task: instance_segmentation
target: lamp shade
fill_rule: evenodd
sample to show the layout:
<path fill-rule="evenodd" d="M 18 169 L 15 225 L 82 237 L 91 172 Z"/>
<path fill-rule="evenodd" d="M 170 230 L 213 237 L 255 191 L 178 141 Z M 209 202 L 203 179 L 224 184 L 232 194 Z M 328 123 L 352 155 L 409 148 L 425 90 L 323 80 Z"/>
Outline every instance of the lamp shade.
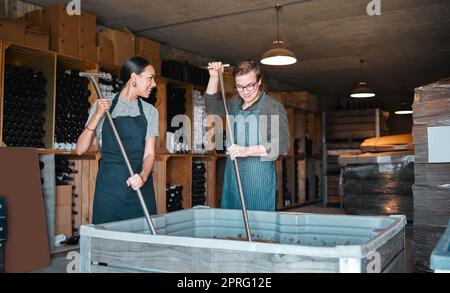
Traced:
<path fill-rule="evenodd" d="M 284 47 L 284 43 L 281 41 L 275 41 L 273 47 L 269 50 L 263 54 L 262 58 L 261 63 L 265 65 L 279 66 L 290 65 L 294 64 L 298 61 L 294 53 Z"/>
<path fill-rule="evenodd" d="M 351 97 L 354 98 L 371 98 L 376 96 L 376 95 L 373 90 L 369 89 L 366 82 L 363 81 L 359 83 L 359 87 L 352 91 Z"/>
<path fill-rule="evenodd" d="M 398 108 L 395 112 L 396 115 L 409 115 L 413 114 L 413 110 L 411 106 L 406 102 L 402 102 Z"/>

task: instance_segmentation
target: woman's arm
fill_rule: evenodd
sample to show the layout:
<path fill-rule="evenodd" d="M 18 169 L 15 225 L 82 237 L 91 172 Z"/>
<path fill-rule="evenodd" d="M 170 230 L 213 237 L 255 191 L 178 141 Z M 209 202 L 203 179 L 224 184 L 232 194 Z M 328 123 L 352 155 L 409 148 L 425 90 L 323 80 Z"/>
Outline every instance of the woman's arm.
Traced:
<path fill-rule="evenodd" d="M 145 148 L 144 152 L 143 165 L 142 169 L 140 173 L 128 178 L 127 182 L 126 182 L 128 186 L 130 186 L 135 190 L 141 188 L 147 181 L 152 171 L 156 155 L 155 148 L 156 150 L 156 137 L 151 137 L 146 140 Z"/>
<path fill-rule="evenodd" d="M 146 140 L 144 157 L 144 161 L 142 170 L 139 175 L 141 176 L 144 181 L 144 183 L 148 181 L 147 180 L 151 173 L 153 168 L 156 155 L 156 137 L 151 137 Z"/>
<path fill-rule="evenodd" d="M 77 143 L 75 151 L 80 156 L 86 153 L 89 149 L 96 135 L 96 129 L 99 123 L 107 111 L 110 107 L 110 103 L 108 99 L 102 99 L 97 101 L 92 110 L 94 113 L 88 123 L 85 129 L 79 137 Z"/>

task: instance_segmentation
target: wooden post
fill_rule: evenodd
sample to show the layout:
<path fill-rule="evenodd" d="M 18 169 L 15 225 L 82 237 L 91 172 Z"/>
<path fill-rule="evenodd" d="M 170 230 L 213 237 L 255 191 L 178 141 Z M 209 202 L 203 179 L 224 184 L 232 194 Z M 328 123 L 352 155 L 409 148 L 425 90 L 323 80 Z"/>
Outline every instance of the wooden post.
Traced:
<path fill-rule="evenodd" d="M 323 177 L 322 184 L 322 193 L 323 205 L 325 208 L 328 204 L 328 180 L 327 175 L 328 169 L 327 171 L 328 165 L 328 152 L 326 138 L 326 112 L 322 112 L 321 130 L 322 134 L 321 140 L 322 142 L 322 179 Z"/>

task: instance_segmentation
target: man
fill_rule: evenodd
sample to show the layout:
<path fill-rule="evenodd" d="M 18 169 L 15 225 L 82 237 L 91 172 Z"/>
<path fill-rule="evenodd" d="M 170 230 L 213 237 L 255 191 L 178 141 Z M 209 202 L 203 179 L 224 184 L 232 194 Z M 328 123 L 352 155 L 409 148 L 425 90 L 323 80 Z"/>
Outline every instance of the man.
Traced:
<path fill-rule="evenodd" d="M 280 155 L 288 152 L 290 145 L 290 136 L 287 115 L 283 105 L 265 93 L 260 91 L 262 76 L 259 66 L 253 61 L 245 61 L 239 63 L 234 69 L 233 74 L 238 95 L 228 101 L 229 117 L 233 133 L 226 135 L 233 135 L 235 144 L 229 147 L 221 203 L 221 207 L 227 209 L 242 209 L 233 160 L 237 159 L 246 205 L 249 210 L 275 211 L 276 203 L 276 176 L 275 161 Z M 210 77 L 205 97 L 206 101 L 207 112 L 223 116 L 225 112 L 223 101 L 218 97 L 219 71 L 223 72 L 224 68 L 221 62 L 209 63 L 211 70 L 209 71 Z"/>

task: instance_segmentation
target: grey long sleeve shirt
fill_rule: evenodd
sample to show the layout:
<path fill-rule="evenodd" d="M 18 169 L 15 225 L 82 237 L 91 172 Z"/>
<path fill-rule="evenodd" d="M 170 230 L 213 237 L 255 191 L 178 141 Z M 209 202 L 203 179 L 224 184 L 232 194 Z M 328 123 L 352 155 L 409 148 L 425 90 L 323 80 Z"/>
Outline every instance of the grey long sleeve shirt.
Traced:
<path fill-rule="evenodd" d="M 260 115 L 266 115 L 267 119 L 267 127 L 260 127 L 260 137 L 264 138 L 260 145 L 264 146 L 268 155 L 267 160 L 276 160 L 279 156 L 288 153 L 290 146 L 290 131 L 289 129 L 287 113 L 283 105 L 268 95 L 266 95 L 264 103 L 261 108 Z M 210 95 L 205 93 L 206 109 L 208 113 L 221 116 L 225 116 L 225 110 L 223 100 L 219 98 L 219 94 Z M 227 100 L 228 109 L 230 114 L 239 106 L 242 110 L 243 101 L 239 96 L 235 96 Z M 251 111 L 256 109 L 261 101 L 260 100 L 246 110 Z M 272 121 L 276 122 L 277 119 L 272 119 L 277 117 L 279 123 L 271 123 Z"/>

